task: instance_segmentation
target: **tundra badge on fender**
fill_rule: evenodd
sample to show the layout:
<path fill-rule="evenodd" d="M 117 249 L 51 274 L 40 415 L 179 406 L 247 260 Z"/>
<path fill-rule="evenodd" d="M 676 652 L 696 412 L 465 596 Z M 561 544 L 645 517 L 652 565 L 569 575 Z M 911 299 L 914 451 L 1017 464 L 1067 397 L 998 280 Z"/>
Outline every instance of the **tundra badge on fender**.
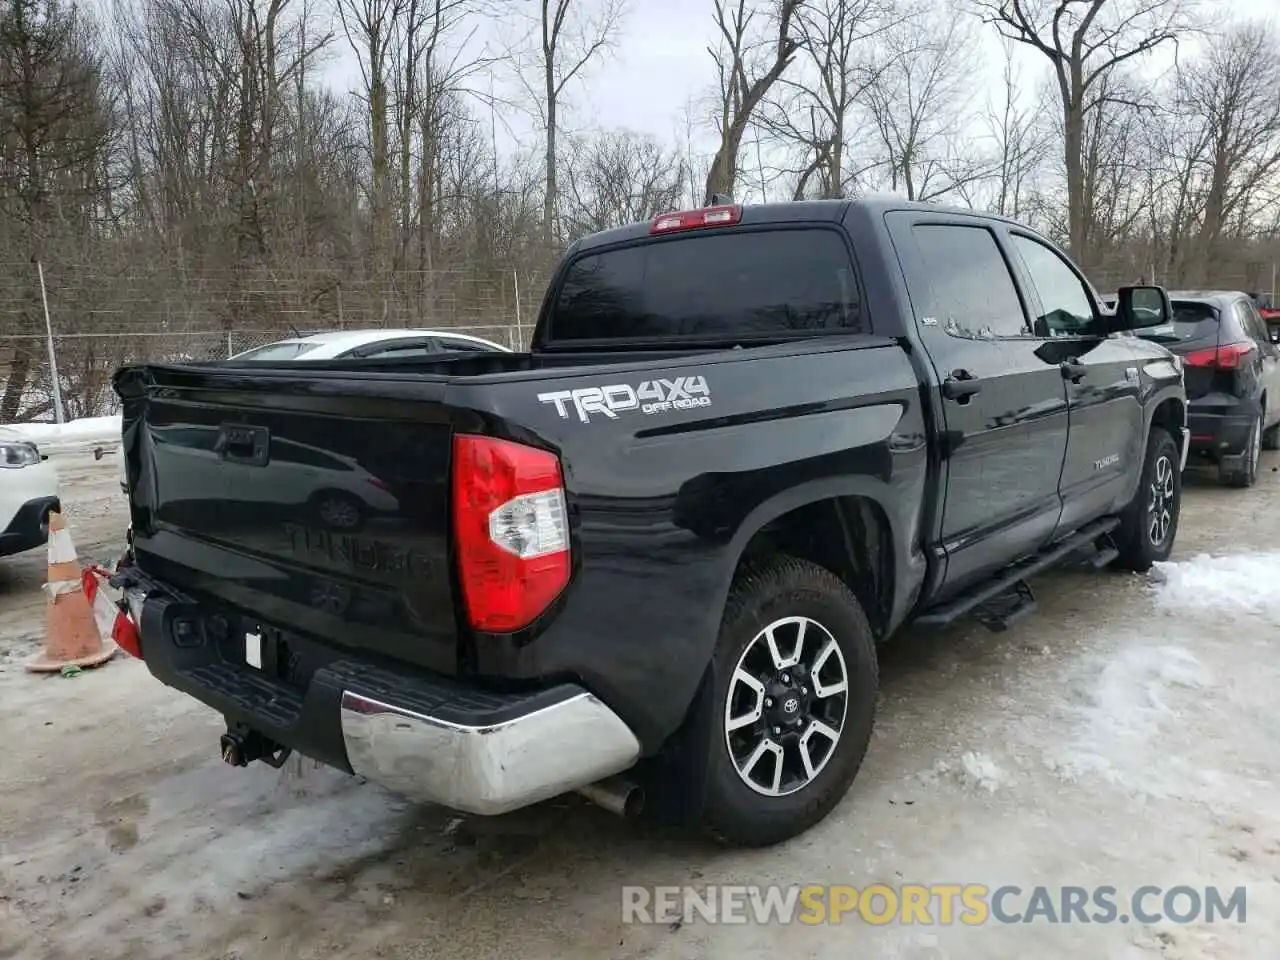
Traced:
<path fill-rule="evenodd" d="M 708 406 L 712 403 L 709 390 L 704 376 L 689 376 L 670 379 L 647 380 L 634 387 L 629 384 L 614 384 L 541 393 L 536 396 L 540 402 L 554 404 L 559 416 L 568 420 L 570 403 L 582 423 L 590 423 L 590 414 L 599 414 L 615 420 L 619 413 L 636 410 L 646 415 Z"/>

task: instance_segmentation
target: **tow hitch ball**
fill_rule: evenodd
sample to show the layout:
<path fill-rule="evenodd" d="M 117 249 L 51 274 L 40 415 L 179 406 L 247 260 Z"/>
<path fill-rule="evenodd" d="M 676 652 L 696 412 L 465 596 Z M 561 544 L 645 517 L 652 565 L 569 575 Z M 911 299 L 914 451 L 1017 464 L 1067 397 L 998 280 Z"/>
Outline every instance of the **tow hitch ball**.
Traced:
<path fill-rule="evenodd" d="M 222 759 L 227 763 L 233 766 L 243 767 L 256 760 L 260 760 L 272 767 L 278 769 L 286 762 L 292 752 L 290 748 L 282 747 L 256 731 L 242 726 L 237 726 L 221 736 L 220 743 Z"/>

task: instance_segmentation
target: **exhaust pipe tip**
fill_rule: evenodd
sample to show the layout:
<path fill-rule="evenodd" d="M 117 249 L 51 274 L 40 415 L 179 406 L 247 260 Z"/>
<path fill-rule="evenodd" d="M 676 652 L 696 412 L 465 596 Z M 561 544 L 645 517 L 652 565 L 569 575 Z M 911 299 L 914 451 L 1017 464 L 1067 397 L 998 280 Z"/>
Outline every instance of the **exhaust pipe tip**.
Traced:
<path fill-rule="evenodd" d="M 645 792 L 639 785 L 620 777 L 612 777 L 580 788 L 575 792 L 597 805 L 625 819 L 634 819 L 643 812 L 645 801 Z"/>

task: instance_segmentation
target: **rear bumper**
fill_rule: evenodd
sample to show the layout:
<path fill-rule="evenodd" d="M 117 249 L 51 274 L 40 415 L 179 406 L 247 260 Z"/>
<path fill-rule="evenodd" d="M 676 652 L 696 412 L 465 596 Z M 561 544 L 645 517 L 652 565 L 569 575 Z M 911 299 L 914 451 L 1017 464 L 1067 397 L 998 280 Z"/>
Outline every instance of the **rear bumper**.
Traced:
<path fill-rule="evenodd" d="M 513 709 L 508 717 L 491 716 L 449 720 L 435 712 L 385 702 L 353 690 L 344 690 L 341 700 L 341 729 L 352 771 L 401 795 L 477 814 L 498 814 L 534 803 L 604 779 L 631 766 L 639 756 L 640 745 L 630 730 L 602 702 L 581 688 L 566 684 L 553 691 L 556 700 L 529 710 Z"/>
<path fill-rule="evenodd" d="M 279 673 L 246 665 L 233 636 L 211 636 L 208 616 L 189 601 L 151 595 L 142 604 L 139 619 L 142 653 L 152 675 L 224 714 L 230 728 L 248 729 L 279 745 L 367 779 L 408 798 L 479 815 L 501 814 L 594 783 L 627 769 L 639 759 L 640 745 L 632 731 L 601 701 L 577 685 L 567 683 L 529 692 L 495 693 L 414 669 L 394 670 L 346 655 L 329 659 L 302 682 L 278 679 Z"/>
<path fill-rule="evenodd" d="M 1238 455 L 1246 448 L 1256 412 L 1248 401 L 1230 398 L 1223 402 L 1224 398 L 1216 395 L 1203 401 L 1196 400 L 1189 403 L 1188 424 L 1191 435 L 1191 450 L 1193 454 L 1211 455 L 1215 457 Z"/>
<path fill-rule="evenodd" d="M 6 556 L 43 546 L 47 541 L 47 519 L 50 512 L 60 510 L 59 498 L 55 496 L 45 496 L 30 500 L 21 505 L 14 514 L 7 526 L 0 534 L 0 556 Z"/>

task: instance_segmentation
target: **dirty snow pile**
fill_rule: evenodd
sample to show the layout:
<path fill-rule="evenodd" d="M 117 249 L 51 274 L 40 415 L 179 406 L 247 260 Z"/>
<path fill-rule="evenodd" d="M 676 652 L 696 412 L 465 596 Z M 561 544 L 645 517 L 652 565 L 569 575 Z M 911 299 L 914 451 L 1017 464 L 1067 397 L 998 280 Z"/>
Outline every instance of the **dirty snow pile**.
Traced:
<path fill-rule="evenodd" d="M 1280 550 L 1223 556 L 1198 555 L 1184 561 L 1160 563 L 1152 576 L 1151 599 L 1157 615 L 1113 638 L 1114 643 L 1081 659 L 1068 677 L 1061 715 L 1071 735 L 1045 750 L 1045 764 L 1067 783 L 1095 778 L 1145 797 L 1221 802 L 1227 775 L 1216 768 L 1210 744 L 1239 721 L 1244 705 L 1267 701 L 1253 688 L 1264 679 L 1257 671 L 1240 666 L 1272 644 L 1269 627 L 1280 626 Z M 1247 796 L 1251 785 L 1236 782 L 1229 794 Z M 1228 746 L 1215 746 L 1220 761 L 1234 751 Z"/>
<path fill-rule="evenodd" d="M 1249 613 L 1260 615 L 1275 623 L 1280 623 L 1280 550 L 1222 556 L 1198 555 L 1186 561 L 1157 563 L 1155 597 L 1156 607 L 1166 613 L 1210 614 L 1224 618 Z"/>
<path fill-rule="evenodd" d="M 37 444 L 43 449 L 53 450 L 97 443 L 114 443 L 120 440 L 122 428 L 121 415 L 82 418 L 63 423 L 22 423 L 0 426 L 0 432 Z"/>

